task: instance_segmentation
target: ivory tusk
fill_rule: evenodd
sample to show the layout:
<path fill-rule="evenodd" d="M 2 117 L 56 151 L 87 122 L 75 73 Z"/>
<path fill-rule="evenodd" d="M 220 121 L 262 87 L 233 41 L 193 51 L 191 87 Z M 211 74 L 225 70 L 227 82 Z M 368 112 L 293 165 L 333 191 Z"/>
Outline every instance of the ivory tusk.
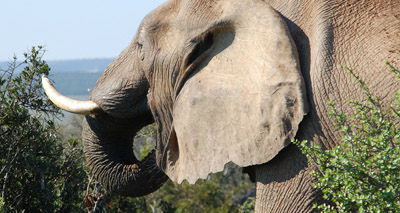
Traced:
<path fill-rule="evenodd" d="M 64 110 L 72 113 L 85 115 L 94 114 L 98 114 L 101 110 L 101 109 L 95 102 L 91 101 L 80 101 L 71 99 L 60 94 L 53 86 L 50 82 L 50 80 L 45 76 L 47 75 L 43 75 L 42 78 L 42 85 L 45 92 L 48 97 L 55 105 Z"/>

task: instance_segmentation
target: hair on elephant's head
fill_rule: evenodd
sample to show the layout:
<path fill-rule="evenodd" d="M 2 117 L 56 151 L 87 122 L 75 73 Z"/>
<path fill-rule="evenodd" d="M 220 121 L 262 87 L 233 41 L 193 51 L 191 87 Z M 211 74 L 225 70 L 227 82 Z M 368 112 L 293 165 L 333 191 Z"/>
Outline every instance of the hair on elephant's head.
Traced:
<path fill-rule="evenodd" d="M 268 5 L 260 1 L 190 1 L 172 0 L 161 6 L 146 16 L 129 46 L 108 67 L 92 91 L 89 102 L 78 103 L 61 96 L 46 83 L 46 92 L 55 103 L 68 110 L 79 113 L 88 114 L 84 122 L 83 139 L 86 158 L 93 174 L 108 189 L 130 196 L 140 196 L 152 192 L 160 187 L 168 177 L 177 182 L 181 182 L 186 179 L 192 184 L 199 178 L 206 178 L 209 173 L 221 171 L 226 163 L 232 162 L 240 166 L 246 166 L 265 163 L 272 159 L 280 150 L 287 146 L 295 135 L 300 122 L 307 111 L 304 85 L 300 70 L 296 49 L 283 19 Z M 157 126 L 157 145 L 154 152 L 140 162 L 133 154 L 132 146 L 133 138 L 139 129 L 155 121 Z"/>

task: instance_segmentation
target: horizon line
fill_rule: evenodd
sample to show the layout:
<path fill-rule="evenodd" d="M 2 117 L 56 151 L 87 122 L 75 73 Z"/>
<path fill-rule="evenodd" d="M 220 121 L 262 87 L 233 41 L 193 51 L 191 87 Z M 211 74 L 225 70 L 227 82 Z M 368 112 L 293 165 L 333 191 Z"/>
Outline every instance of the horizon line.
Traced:
<path fill-rule="evenodd" d="M 81 58 L 63 59 L 44 59 L 44 61 L 49 62 L 59 62 L 72 61 L 76 61 L 93 60 L 113 60 L 118 57 L 101 57 L 85 58 Z M 0 63 L 7 63 L 15 61 L 13 60 L 15 59 L 11 58 L 8 60 L 0 60 Z M 16 62 L 21 62 L 24 60 L 19 60 L 18 57 Z"/>

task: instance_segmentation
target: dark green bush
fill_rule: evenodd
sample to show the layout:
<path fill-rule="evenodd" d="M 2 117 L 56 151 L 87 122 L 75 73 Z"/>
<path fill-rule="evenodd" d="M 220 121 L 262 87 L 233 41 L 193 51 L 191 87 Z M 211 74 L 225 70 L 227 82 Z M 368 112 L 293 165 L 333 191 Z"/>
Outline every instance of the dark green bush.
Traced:
<path fill-rule="evenodd" d="M 0 70 L 0 193 L 0 208 L 4 212 L 75 212 L 80 210 L 82 199 L 86 186 L 86 174 L 82 166 L 83 156 L 82 151 L 77 140 L 73 139 L 63 142 L 59 139 L 54 119 L 61 116 L 60 111 L 43 95 L 40 79 L 43 74 L 49 75 L 50 69 L 46 62 L 42 60 L 44 50 L 40 46 L 25 54 L 24 62 L 18 63 L 16 57 L 10 62 L 8 68 Z M 23 67 L 22 71 L 16 71 Z"/>
<path fill-rule="evenodd" d="M 337 111 L 332 101 L 328 104 L 332 107 L 330 115 L 336 119 L 336 125 L 344 134 L 341 145 L 329 150 L 324 150 L 318 145 L 311 146 L 305 141 L 294 141 L 308 157 L 310 163 L 317 165 L 317 170 L 312 173 L 318 180 L 314 187 L 321 190 L 327 203 L 319 205 L 315 204 L 315 208 L 324 212 L 400 212 L 400 91 L 396 92 L 392 105 L 385 105 L 381 103 L 380 99 L 372 94 L 368 87 L 352 70 L 347 68 L 363 91 L 365 97 L 365 101 L 352 100 L 347 103 L 354 107 L 354 112 L 351 116 Z M 390 71 L 396 75 L 397 79 L 400 79 L 400 73 L 398 68 L 386 63 Z"/>
<path fill-rule="evenodd" d="M 187 183 L 177 184 L 169 180 L 157 191 L 144 197 L 138 198 L 128 198 L 109 194 L 105 191 L 105 206 L 112 212 L 204 212 L 251 212 L 248 207 L 252 204 L 247 204 L 242 208 L 240 206 L 244 197 L 247 197 L 254 189 L 254 184 L 249 181 L 247 174 L 243 174 L 240 168 L 232 164 L 227 166 L 226 172 L 222 173 L 213 174 L 206 180 L 199 180 L 193 185 Z M 142 150 L 136 155 L 142 158 L 147 155 L 154 146 L 156 128 L 154 124 L 142 129 L 137 135 L 135 139 L 135 150 Z"/>

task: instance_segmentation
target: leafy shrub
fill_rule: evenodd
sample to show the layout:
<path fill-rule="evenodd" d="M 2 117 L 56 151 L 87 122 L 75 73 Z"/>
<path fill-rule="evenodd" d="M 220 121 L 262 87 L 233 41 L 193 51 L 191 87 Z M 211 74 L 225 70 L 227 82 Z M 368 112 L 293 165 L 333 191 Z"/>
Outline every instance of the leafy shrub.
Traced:
<path fill-rule="evenodd" d="M 110 193 L 103 189 L 99 183 L 93 180 L 89 182 L 88 194 L 85 199 L 89 212 L 165 212 L 227 212 L 253 212 L 254 208 L 254 204 L 255 186 L 250 181 L 247 175 L 242 173 L 240 168 L 230 163 L 224 172 L 210 175 L 207 180 L 199 180 L 193 185 L 187 183 L 177 184 L 169 180 L 160 189 L 155 192 L 143 197 L 135 198 L 125 197 Z M 153 123 L 139 131 L 134 140 L 134 146 L 135 154 L 139 159 L 143 159 L 155 146 L 156 128 Z"/>
<path fill-rule="evenodd" d="M 191 185 L 185 181 L 181 184 L 176 184 L 169 180 L 157 191 L 146 196 L 138 198 L 129 198 L 109 193 L 104 190 L 100 193 L 100 197 L 104 200 L 104 205 L 98 205 L 97 210 L 103 209 L 107 209 L 113 212 L 200 212 L 253 212 L 248 208 L 251 208 L 251 202 L 242 208 L 241 206 L 243 199 L 254 194 L 254 184 L 250 182 L 247 174 L 243 174 L 240 168 L 230 163 L 224 172 L 210 175 L 208 180 L 198 180 L 195 184 Z M 140 152 L 134 154 L 142 158 L 147 155 L 155 146 L 155 138 L 156 126 L 153 124 L 142 129 L 135 137 L 134 150 Z M 99 184 L 94 182 L 92 185 Z M 90 193 L 94 195 L 97 193 Z M 98 191 L 96 188 L 94 191 Z"/>
<path fill-rule="evenodd" d="M 249 197 L 242 205 L 240 208 L 240 212 L 243 213 L 249 213 L 254 212 L 255 207 L 255 203 L 256 199 L 255 197 Z"/>
<path fill-rule="evenodd" d="M 314 186 L 322 191 L 324 198 L 327 202 L 319 205 L 315 204 L 315 208 L 324 212 L 400 212 L 400 94 L 398 90 L 394 97 L 394 104 L 386 106 L 382 104 L 378 97 L 373 95 L 366 84 L 350 69 L 346 68 L 360 86 L 365 96 L 364 102 L 354 100 L 346 102 L 355 108 L 353 115 L 347 115 L 337 111 L 332 100 L 329 104 L 331 108 L 330 116 L 334 117 L 336 121 L 335 126 L 341 130 L 344 134 L 341 145 L 335 147 L 331 150 L 324 150 L 318 145 L 311 146 L 305 141 L 294 141 L 308 157 L 310 162 L 315 164 L 318 169 L 311 174 L 319 180 Z M 397 79 L 400 79 L 400 73 L 398 68 L 386 63 L 390 71 L 396 75 Z"/>
<path fill-rule="evenodd" d="M 208 180 L 200 180 L 192 185 L 185 182 L 181 184 L 176 184 L 169 180 L 157 191 L 144 197 L 136 198 L 130 198 L 104 193 L 106 202 L 105 205 L 111 212 L 172 212 L 230 212 L 253 212 L 254 206 L 254 201 L 249 197 L 249 201 L 242 206 L 240 201 L 242 197 L 247 197 L 246 195 L 251 193 L 254 188 L 254 184 L 250 183 L 238 168 L 232 168 L 232 174 L 225 176 L 221 173 L 211 175 Z M 231 182 L 231 178 L 235 179 L 236 183 Z"/>
<path fill-rule="evenodd" d="M 42 58 L 44 52 L 41 46 L 32 48 L 31 54 L 26 52 L 24 61 L 18 64 L 15 56 L 6 70 L 0 69 L 0 177 L 0 203 L 3 212 L 74 212 L 79 211 L 85 189 L 86 174 L 82 165 L 83 157 L 82 151 L 77 140 L 72 138 L 62 143 L 59 137 L 54 119 L 61 116 L 60 111 L 43 94 L 40 79 L 43 74 L 49 75 L 50 68 Z M 22 71 L 15 71 L 22 67 Z"/>

